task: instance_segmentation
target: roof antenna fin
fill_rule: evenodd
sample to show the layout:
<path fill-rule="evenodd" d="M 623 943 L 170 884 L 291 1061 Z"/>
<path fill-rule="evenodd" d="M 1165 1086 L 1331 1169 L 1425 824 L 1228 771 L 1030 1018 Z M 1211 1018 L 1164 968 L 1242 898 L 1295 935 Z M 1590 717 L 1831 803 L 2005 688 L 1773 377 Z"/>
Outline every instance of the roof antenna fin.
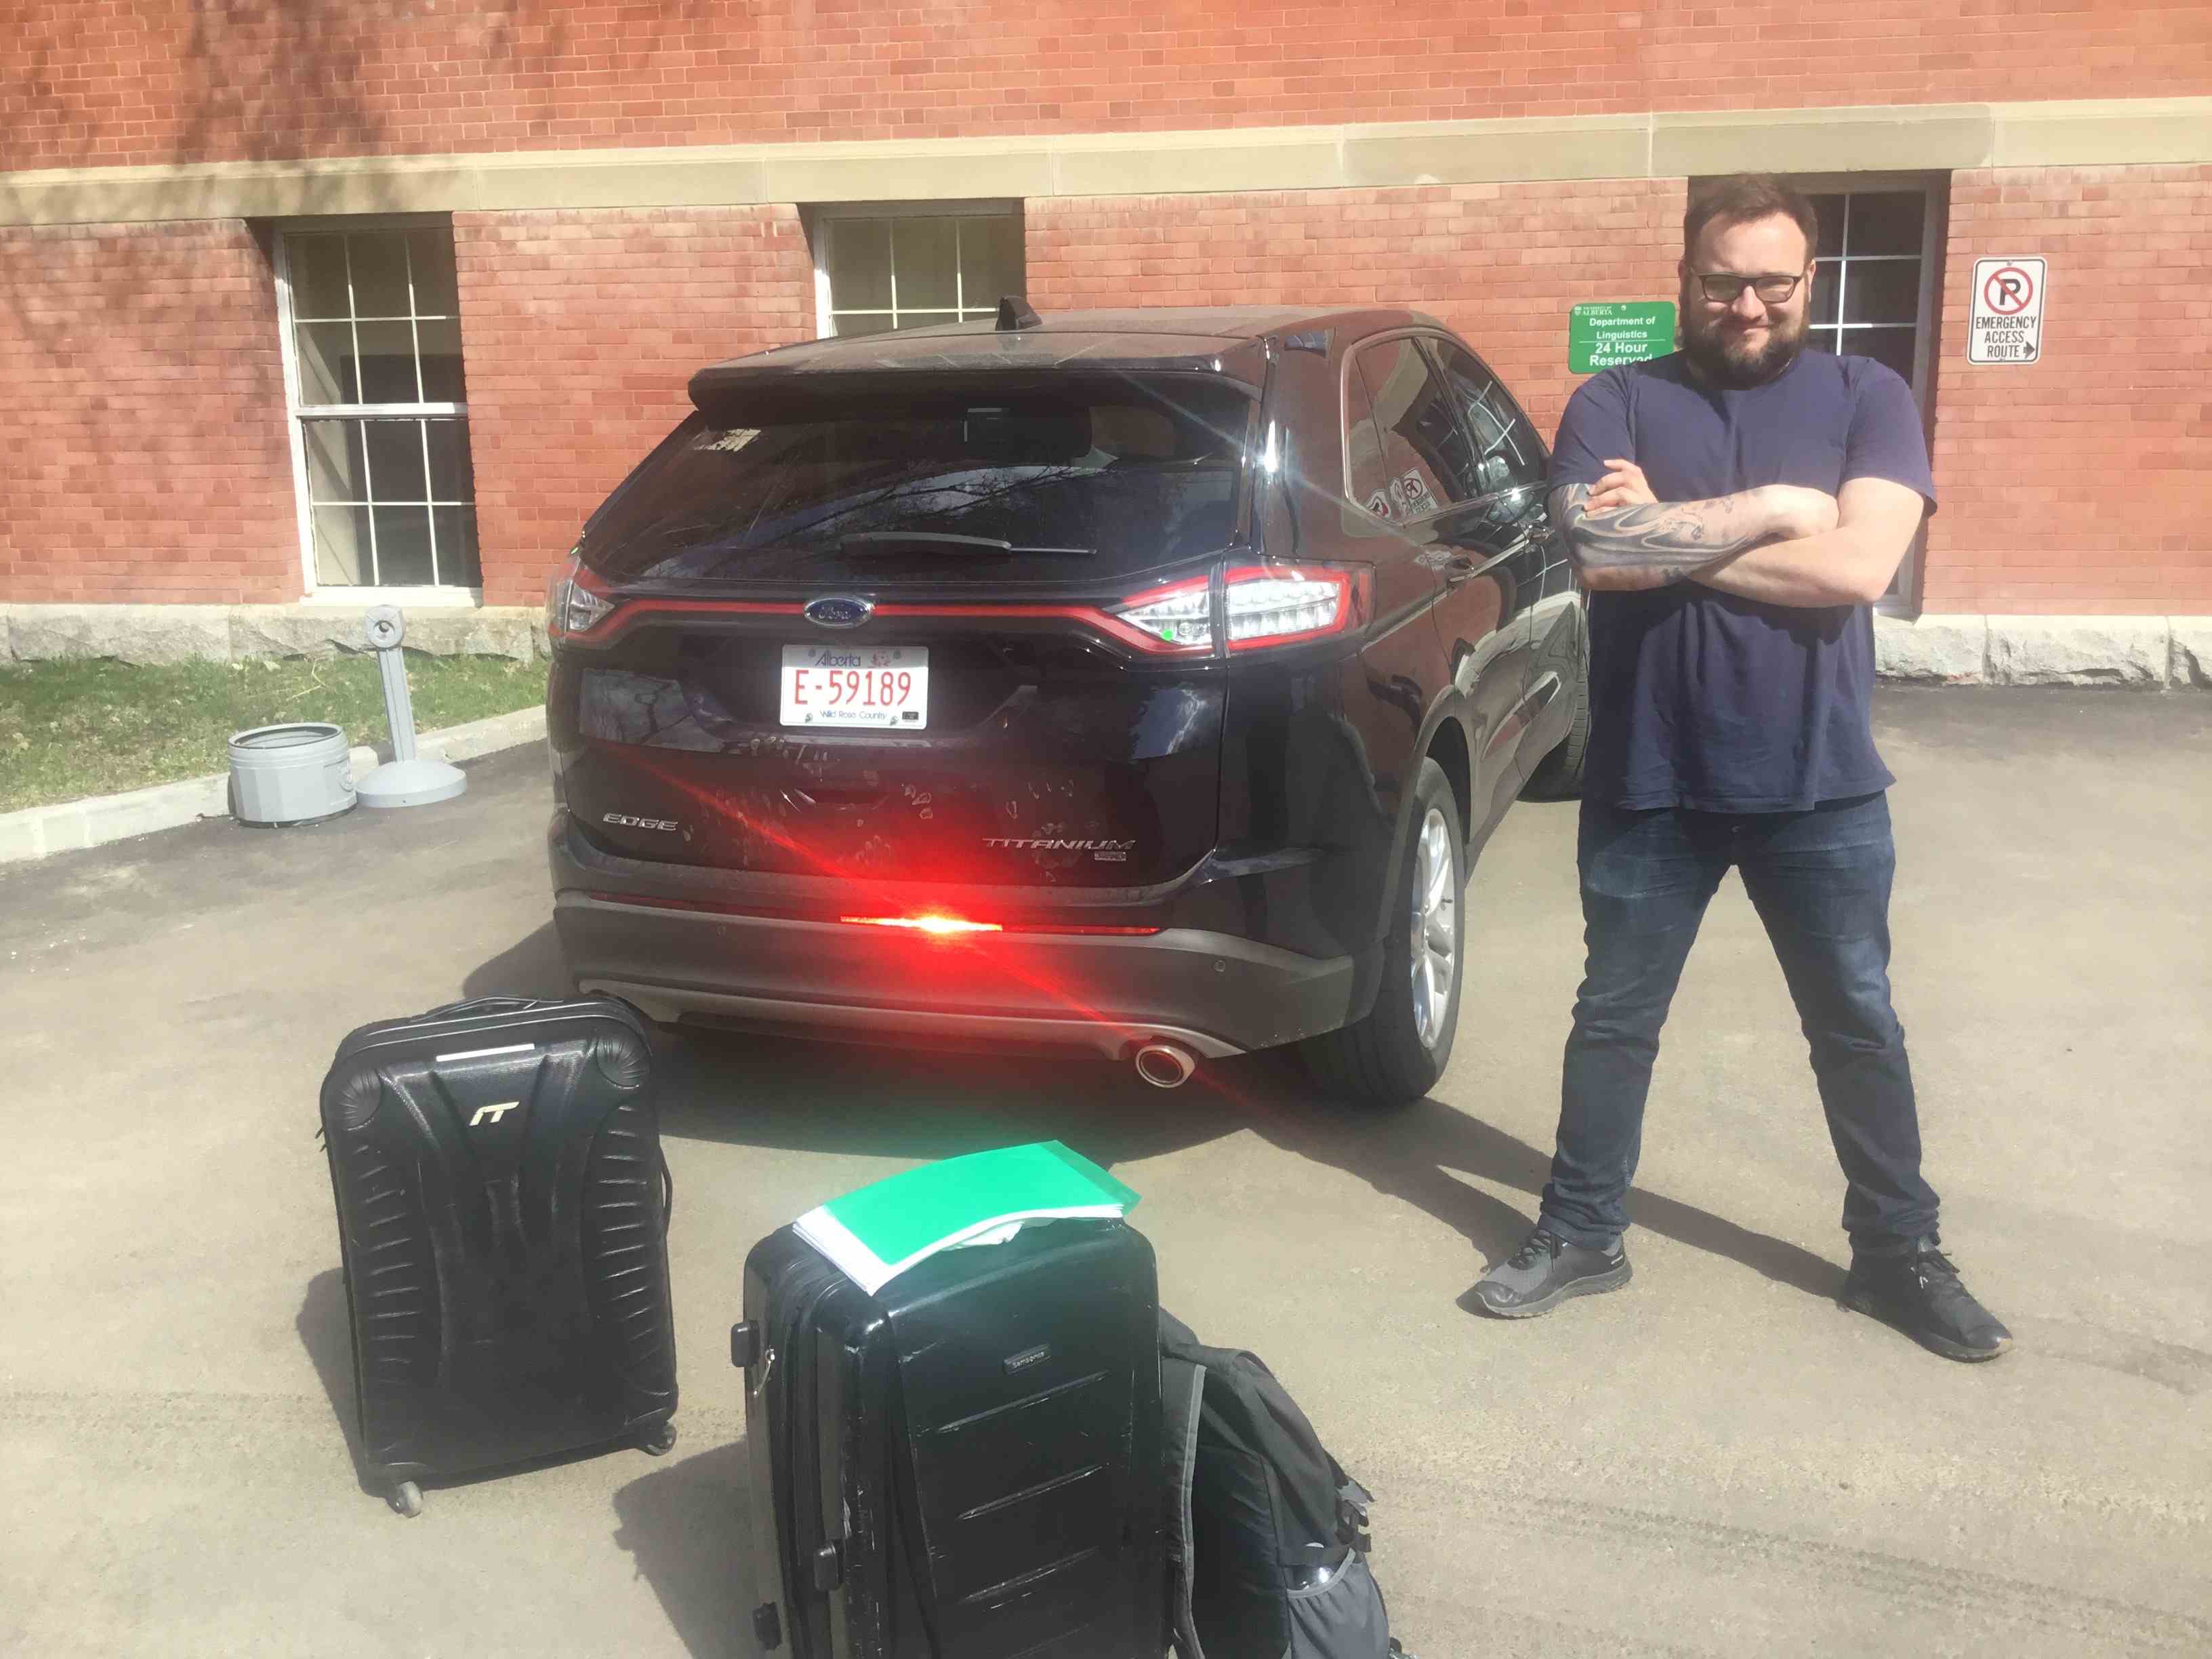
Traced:
<path fill-rule="evenodd" d="M 1002 298 L 999 305 L 995 331 L 1017 331 L 1042 326 L 1042 319 L 1022 298 L 1008 295 Z"/>

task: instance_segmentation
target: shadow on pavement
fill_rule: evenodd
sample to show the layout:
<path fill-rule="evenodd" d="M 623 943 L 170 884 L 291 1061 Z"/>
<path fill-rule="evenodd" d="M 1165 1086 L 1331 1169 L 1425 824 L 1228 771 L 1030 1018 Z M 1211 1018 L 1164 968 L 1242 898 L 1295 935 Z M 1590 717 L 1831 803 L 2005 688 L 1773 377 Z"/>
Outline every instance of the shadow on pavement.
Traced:
<path fill-rule="evenodd" d="M 548 922 L 514 946 L 469 973 L 463 982 L 463 994 L 467 997 L 493 996 L 564 997 L 573 994 L 573 985 L 552 922 Z"/>
<path fill-rule="evenodd" d="M 933 1159 L 1028 1139 L 1057 1138 L 1104 1165 L 1158 1156 L 1249 1128 L 1280 1149 L 1352 1174 L 1382 1194 L 1416 1205 L 1465 1237 L 1485 1263 L 1509 1255 L 1534 1222 L 1551 1155 L 1457 1109 L 1429 1098 L 1395 1112 L 1361 1113 L 1320 1097 L 1290 1057 L 1274 1053 L 1206 1065 L 1184 1088 L 1162 1092 L 1104 1062 L 928 1054 L 735 1035 L 687 1033 L 669 1041 L 664 1065 L 664 1131 L 674 1134 L 770 1147 Z M 1830 1299 L 1841 1291 L 1842 1267 L 1800 1247 L 1658 1194 L 1638 1191 L 1629 1200 L 1636 1225 L 1735 1261 L 1806 1294 Z M 1516 1189 L 1527 1198 L 1516 1205 L 1470 1188 L 1462 1176 Z"/>
<path fill-rule="evenodd" d="M 662 1128 L 670 1135 L 787 1150 L 933 1160 L 1027 1140 L 1058 1139 L 1106 1167 L 1180 1151 L 1248 1128 L 1284 1150 L 1355 1176 L 1384 1195 L 1416 1205 L 1465 1237 L 1486 1264 L 1510 1253 L 1534 1222 L 1551 1154 L 1434 1098 L 1389 1113 L 1359 1112 L 1321 1098 L 1290 1054 L 1279 1051 L 1207 1064 L 1181 1090 L 1160 1091 L 1141 1083 L 1129 1068 L 1091 1059 L 945 1052 L 689 1029 L 665 1033 L 660 1052 Z M 1629 1199 L 1635 1225 L 1746 1266 L 1775 1282 L 1824 1299 L 1840 1293 L 1843 1267 L 1812 1252 L 1667 1196 L 1638 1189 Z M 467 976 L 469 994 L 565 994 L 565 968 L 550 923 Z M 1462 1176 L 1514 1189 L 1527 1198 L 1516 1205 L 1471 1188 Z"/>
<path fill-rule="evenodd" d="M 1085 1058 L 1040 1058 L 905 1049 L 688 1029 L 667 1039 L 661 1055 L 663 1133 L 674 1135 L 786 1150 L 855 1152 L 883 1157 L 936 1159 L 1030 1140 L 1056 1139 L 1107 1167 L 1186 1148 L 1234 1132 L 1243 1125 L 1220 1095 L 1193 1085 L 1166 1092 L 1140 1082 L 1132 1069 Z"/>
<path fill-rule="evenodd" d="M 382 1498 L 382 1489 L 369 1481 L 362 1460 L 349 1314 L 341 1270 L 331 1268 L 317 1274 L 307 1286 L 295 1324 L 300 1340 L 319 1374 L 346 1446 L 349 1458 L 361 1491 Z"/>
<path fill-rule="evenodd" d="M 661 1602 L 672 1626 L 692 1655 L 721 1656 L 757 1651 L 750 1614 L 761 1598 L 754 1590 L 748 1467 L 742 1440 L 659 1468 L 617 1491 L 615 1545 L 629 1553 Z"/>
<path fill-rule="evenodd" d="M 1252 1127 L 1279 1146 L 1351 1173 L 1386 1195 L 1415 1205 L 1464 1235 L 1486 1265 L 1510 1254 L 1534 1223 L 1551 1155 L 1443 1103 L 1426 1098 L 1397 1112 L 1359 1119 L 1317 1100 L 1292 1073 L 1284 1094 L 1256 1099 Z M 1741 1264 L 1778 1283 L 1824 1299 L 1841 1293 L 1844 1268 L 1796 1244 L 1751 1230 L 1697 1206 L 1638 1189 L 1628 1199 L 1634 1226 Z M 1462 1176 L 1511 1188 L 1528 1196 L 1523 1204 L 1510 1204 L 1467 1187 Z"/>

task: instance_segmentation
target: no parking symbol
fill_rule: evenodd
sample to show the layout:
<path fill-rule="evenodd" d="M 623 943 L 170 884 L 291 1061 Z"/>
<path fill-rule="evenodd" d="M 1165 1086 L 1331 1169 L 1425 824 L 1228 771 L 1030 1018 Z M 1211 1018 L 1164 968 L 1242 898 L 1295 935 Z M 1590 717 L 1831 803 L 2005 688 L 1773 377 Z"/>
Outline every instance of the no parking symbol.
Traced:
<path fill-rule="evenodd" d="M 2022 364 L 2038 362 L 2047 273 L 2045 260 L 2036 256 L 1982 258 L 1975 261 L 1967 356 L 1971 364 Z"/>

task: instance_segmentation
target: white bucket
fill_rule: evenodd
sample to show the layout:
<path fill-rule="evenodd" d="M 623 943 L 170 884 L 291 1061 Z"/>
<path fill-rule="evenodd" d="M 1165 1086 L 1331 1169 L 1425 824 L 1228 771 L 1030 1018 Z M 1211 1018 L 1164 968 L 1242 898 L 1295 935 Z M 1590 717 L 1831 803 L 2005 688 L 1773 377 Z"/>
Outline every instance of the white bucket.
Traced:
<path fill-rule="evenodd" d="M 229 740 L 231 810 L 237 822 L 258 826 L 312 823 L 339 815 L 356 805 L 345 732 L 335 724 L 309 722 L 273 726 L 236 733 Z"/>

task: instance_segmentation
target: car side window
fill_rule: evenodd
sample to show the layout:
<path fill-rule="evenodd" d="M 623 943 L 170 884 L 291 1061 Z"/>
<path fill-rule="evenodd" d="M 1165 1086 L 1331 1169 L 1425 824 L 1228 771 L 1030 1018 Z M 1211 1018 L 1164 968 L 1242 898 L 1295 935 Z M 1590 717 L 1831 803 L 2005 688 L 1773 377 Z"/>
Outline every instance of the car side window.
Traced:
<path fill-rule="evenodd" d="M 1532 424 L 1498 380 L 1470 352 L 1453 343 L 1438 339 L 1432 343 L 1453 399 L 1473 436 L 1475 450 L 1472 464 L 1477 477 L 1476 495 L 1545 484 L 1547 468 L 1543 446 Z"/>
<path fill-rule="evenodd" d="M 1362 385 L 1371 414 L 1371 450 L 1353 434 L 1352 489 L 1353 498 L 1378 515 L 1397 521 L 1422 518 L 1474 496 L 1477 476 L 1468 436 L 1453 413 L 1449 396 L 1414 338 L 1408 337 L 1362 347 L 1354 356 L 1351 375 Z M 1361 456 L 1370 452 L 1373 462 L 1363 471 Z M 1375 504 L 1378 496 L 1389 506 L 1387 513 Z"/>
<path fill-rule="evenodd" d="M 1382 443 L 1364 378 L 1355 362 L 1347 364 L 1344 380 L 1346 468 L 1345 494 L 1378 518 L 1394 522 L 1403 517 L 1389 489 L 1392 479 L 1384 459 Z"/>

